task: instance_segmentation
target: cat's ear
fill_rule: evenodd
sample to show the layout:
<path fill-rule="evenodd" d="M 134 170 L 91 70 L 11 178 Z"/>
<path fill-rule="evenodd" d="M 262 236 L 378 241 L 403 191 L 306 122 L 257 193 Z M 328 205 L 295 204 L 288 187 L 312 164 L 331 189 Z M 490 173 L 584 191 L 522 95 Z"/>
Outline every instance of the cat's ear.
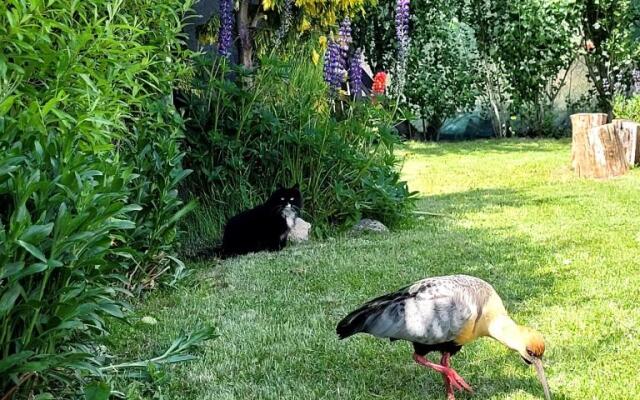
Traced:
<path fill-rule="evenodd" d="M 299 183 L 295 183 L 295 185 L 291 188 L 294 189 L 299 190 Z"/>

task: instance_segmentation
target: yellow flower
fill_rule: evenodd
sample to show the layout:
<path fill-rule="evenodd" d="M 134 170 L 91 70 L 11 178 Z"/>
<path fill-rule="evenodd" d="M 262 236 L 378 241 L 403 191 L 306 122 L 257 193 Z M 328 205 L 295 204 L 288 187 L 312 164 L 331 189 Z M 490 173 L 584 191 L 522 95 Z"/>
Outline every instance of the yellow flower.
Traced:
<path fill-rule="evenodd" d="M 326 26 L 333 26 L 336 22 L 336 16 L 334 12 L 332 11 L 328 11 L 323 17 L 323 22 L 325 25 Z"/>
<path fill-rule="evenodd" d="M 327 44 L 327 37 L 324 35 L 323 35 L 319 37 L 319 43 L 322 49 L 326 48 Z"/>
<path fill-rule="evenodd" d="M 264 10 L 267 11 L 272 8 L 273 8 L 274 4 L 273 0 L 262 0 L 262 5 Z"/>
<path fill-rule="evenodd" d="M 312 52 L 312 62 L 315 64 L 313 65 L 318 65 L 320 57 L 319 53 L 314 49 Z"/>
<path fill-rule="evenodd" d="M 304 32 L 305 31 L 309 30 L 311 28 L 311 24 L 310 23 L 307 19 L 306 17 L 303 17 L 300 27 L 300 31 Z"/>

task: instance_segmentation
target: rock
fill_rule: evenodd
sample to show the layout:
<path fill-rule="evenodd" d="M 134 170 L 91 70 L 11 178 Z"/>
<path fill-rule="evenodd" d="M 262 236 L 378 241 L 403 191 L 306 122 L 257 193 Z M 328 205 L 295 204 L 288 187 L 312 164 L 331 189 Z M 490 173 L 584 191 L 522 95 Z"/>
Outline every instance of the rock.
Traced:
<path fill-rule="evenodd" d="M 309 223 L 298 217 L 295 220 L 288 237 L 293 242 L 300 242 L 309 240 L 309 233 L 312 225 Z"/>
<path fill-rule="evenodd" d="M 361 220 L 351 229 L 355 232 L 365 232 L 384 233 L 389 231 L 387 227 L 379 221 L 365 218 Z"/>

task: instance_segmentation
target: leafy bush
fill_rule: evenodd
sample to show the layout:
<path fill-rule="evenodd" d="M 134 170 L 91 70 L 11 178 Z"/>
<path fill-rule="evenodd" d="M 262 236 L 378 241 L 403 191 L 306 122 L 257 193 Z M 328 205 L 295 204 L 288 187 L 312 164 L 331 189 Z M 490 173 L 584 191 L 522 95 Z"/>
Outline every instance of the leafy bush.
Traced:
<path fill-rule="evenodd" d="M 543 101 L 539 104 L 526 102 L 519 108 L 517 113 L 510 122 L 510 128 L 515 135 L 521 137 L 537 137 L 558 138 L 569 135 L 570 131 L 569 127 L 566 123 L 568 119 L 568 115 L 564 116 L 554 110 L 552 104 Z"/>
<path fill-rule="evenodd" d="M 242 64 L 247 68 L 252 68 L 255 56 L 254 51 L 255 43 L 262 47 L 274 45 L 278 47 L 293 25 L 301 32 L 307 31 L 315 27 L 329 27 L 334 26 L 341 16 L 347 15 L 359 9 L 370 0 L 335 0 L 331 1 L 319 0 L 303 0 L 299 1 L 287 0 L 264 0 L 256 2 L 251 0 L 238 0 L 237 5 L 237 39 L 240 43 L 241 50 L 240 55 Z M 273 20 L 277 22 L 279 28 L 275 29 Z M 262 54 L 264 50 L 258 47 L 258 54 Z"/>
<path fill-rule="evenodd" d="M 640 94 L 631 97 L 617 96 L 614 98 L 614 102 L 613 111 L 616 118 L 628 119 L 633 121 L 640 122 Z"/>
<path fill-rule="evenodd" d="M 554 1 L 527 0 L 518 2 L 503 0 L 454 2 L 441 0 L 424 2 L 411 2 L 411 46 L 404 94 L 409 105 L 435 129 L 448 117 L 479 102 L 491 114 L 496 132 L 504 136 L 508 131 L 509 118 L 522 108 L 539 111 L 549 109 L 564 81 L 556 82 L 558 73 L 569 66 L 575 57 L 574 28 L 566 21 L 575 15 L 573 2 L 568 0 Z M 396 48 L 393 2 L 378 2 L 366 6 L 367 12 L 356 23 L 355 42 L 364 48 L 369 61 L 378 68 L 390 69 L 394 68 Z M 540 126 L 551 117 L 537 114 L 532 122 Z"/>
<path fill-rule="evenodd" d="M 87 1 L 57 0 L 49 1 L 11 0 L 0 6 L 0 276 L 0 392 L 16 395 L 57 390 L 85 375 L 99 376 L 100 359 L 93 354 L 95 336 L 105 333 L 105 317 L 124 317 L 123 282 L 130 288 L 153 284 L 162 271 L 179 271 L 183 264 L 170 256 L 176 234 L 176 223 L 188 210 L 177 197 L 177 187 L 189 172 L 180 167 L 183 155 L 178 146 L 182 133 L 182 121 L 171 105 L 171 85 L 187 68 L 179 51 L 180 12 L 189 6 L 178 0 Z"/>
<path fill-rule="evenodd" d="M 262 57 L 259 68 L 252 76 L 243 76 L 241 71 L 235 70 L 237 80 L 222 79 L 230 74 L 228 66 L 221 60 L 205 61 L 206 77 L 194 76 L 195 82 L 204 82 L 198 90 L 187 91 L 185 101 L 192 122 L 186 136 L 187 154 L 186 163 L 195 173 L 184 189 L 200 199 L 203 208 L 187 222 L 194 246 L 204 239 L 209 243 L 220 238 L 220 229 L 227 217 L 262 200 L 278 185 L 300 184 L 304 197 L 306 218 L 311 220 L 317 234 L 326 233 L 331 226 L 347 224 L 363 216 L 375 217 L 393 225 L 405 216 L 411 204 L 406 184 L 400 181 L 393 149 L 398 139 L 391 127 L 391 114 L 380 104 L 357 103 L 346 108 L 340 121 L 333 117 L 321 68 L 311 62 L 312 45 L 308 44 L 301 49 L 292 47 L 277 57 Z"/>
<path fill-rule="evenodd" d="M 446 118 L 473 104 L 478 94 L 478 86 L 480 73 L 478 53 L 473 32 L 466 23 L 458 20 L 456 16 L 457 7 L 447 4 L 428 4 L 424 2 L 411 2 L 411 42 L 403 96 L 415 114 L 426 121 L 431 128 L 438 129 Z M 398 43 L 395 24 L 396 2 L 377 2 L 366 6 L 367 12 L 354 20 L 354 39 L 356 46 L 364 49 L 368 61 L 376 72 L 380 70 L 398 72 Z M 397 84 L 399 80 L 392 76 L 392 84 Z"/>
<path fill-rule="evenodd" d="M 596 96 L 601 112 L 608 113 L 612 111 L 615 91 L 615 84 L 631 72 L 634 62 L 640 55 L 640 42 L 634 38 L 634 30 L 640 19 L 640 4 L 635 0 L 624 0 L 616 1 L 609 0 L 605 1 L 576 2 L 576 10 L 578 14 L 576 19 L 582 41 L 584 61 L 587 67 L 589 80 L 593 83 L 596 92 Z"/>
<path fill-rule="evenodd" d="M 480 62 L 473 32 L 468 25 L 457 21 L 451 14 L 440 10 L 421 8 L 416 11 L 415 34 L 413 38 L 407 73 L 407 83 L 404 93 L 415 112 L 428 122 L 434 128 L 438 130 L 446 118 L 473 105 L 479 94 L 479 76 L 481 76 Z"/>

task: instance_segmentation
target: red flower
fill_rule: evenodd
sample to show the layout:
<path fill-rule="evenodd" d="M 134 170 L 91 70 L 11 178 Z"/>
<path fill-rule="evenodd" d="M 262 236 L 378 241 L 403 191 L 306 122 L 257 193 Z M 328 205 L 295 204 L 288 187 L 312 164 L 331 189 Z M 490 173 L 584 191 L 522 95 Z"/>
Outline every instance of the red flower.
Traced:
<path fill-rule="evenodd" d="M 386 80 L 387 76 L 386 73 L 381 71 L 382 72 L 378 72 L 374 75 L 372 89 L 374 95 L 380 95 L 384 94 L 386 87 Z"/>

